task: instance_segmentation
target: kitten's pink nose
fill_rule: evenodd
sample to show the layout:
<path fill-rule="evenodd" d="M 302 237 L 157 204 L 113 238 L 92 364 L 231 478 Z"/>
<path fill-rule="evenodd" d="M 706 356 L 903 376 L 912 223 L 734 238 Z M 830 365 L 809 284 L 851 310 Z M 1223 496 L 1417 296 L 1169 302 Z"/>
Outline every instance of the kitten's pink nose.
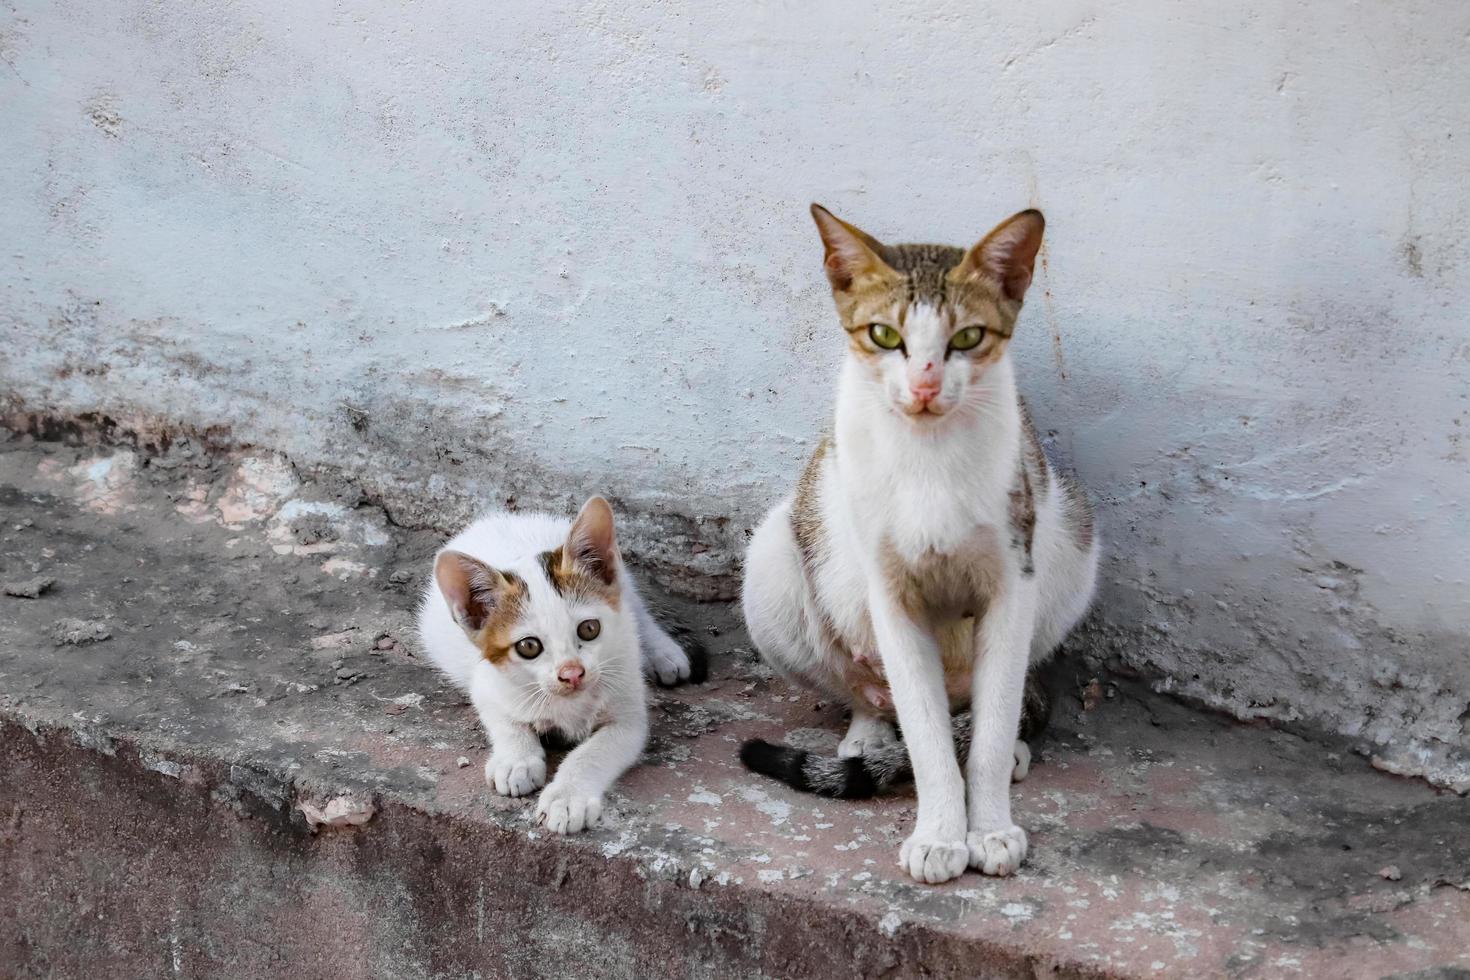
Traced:
<path fill-rule="evenodd" d="M 581 663 L 571 661 L 558 666 L 557 677 L 562 686 L 572 690 L 577 690 L 581 685 L 585 676 L 585 671 Z"/>

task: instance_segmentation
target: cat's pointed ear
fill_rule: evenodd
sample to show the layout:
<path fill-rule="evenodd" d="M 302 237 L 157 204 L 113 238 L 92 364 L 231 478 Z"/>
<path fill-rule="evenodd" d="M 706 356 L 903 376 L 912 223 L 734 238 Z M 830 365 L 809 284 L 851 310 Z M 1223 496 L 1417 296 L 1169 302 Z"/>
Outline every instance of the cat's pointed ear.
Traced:
<path fill-rule="evenodd" d="M 468 633 L 473 634 L 484 627 L 507 588 L 507 580 L 500 572 L 472 557 L 457 551 L 448 550 L 441 553 L 436 560 L 434 572 L 436 582 L 448 605 L 455 621 Z"/>
<path fill-rule="evenodd" d="M 825 269 L 833 289 L 840 292 L 848 290 L 856 279 L 867 273 L 878 272 L 887 267 L 883 257 L 885 247 L 880 242 L 854 226 L 842 221 L 819 204 L 812 203 L 811 211 L 825 247 Z"/>
<path fill-rule="evenodd" d="M 992 280 L 1000 286 L 1005 297 L 1020 303 L 1032 279 L 1035 259 L 1041 245 L 1045 222 L 1041 211 L 1029 209 L 1013 216 L 1002 222 L 969 251 L 961 265 L 962 274 L 977 274 Z"/>
<path fill-rule="evenodd" d="M 566 544 L 562 551 L 562 572 L 569 574 L 578 571 L 594 576 L 605 584 L 611 585 L 616 579 L 619 558 L 612 509 L 606 500 L 598 495 L 586 501 L 570 528 Z"/>

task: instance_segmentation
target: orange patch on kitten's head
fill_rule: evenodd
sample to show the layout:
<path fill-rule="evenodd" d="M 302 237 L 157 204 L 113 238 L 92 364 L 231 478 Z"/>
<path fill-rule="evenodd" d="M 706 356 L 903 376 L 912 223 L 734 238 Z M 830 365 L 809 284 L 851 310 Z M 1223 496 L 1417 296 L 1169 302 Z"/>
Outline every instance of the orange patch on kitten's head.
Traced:
<path fill-rule="evenodd" d="M 513 572 L 502 572 L 466 554 L 450 550 L 441 553 L 436 560 L 434 572 L 435 579 L 456 621 L 480 650 L 483 658 L 499 666 L 508 660 L 515 639 L 511 631 L 520 620 L 529 597 L 526 583 Z"/>

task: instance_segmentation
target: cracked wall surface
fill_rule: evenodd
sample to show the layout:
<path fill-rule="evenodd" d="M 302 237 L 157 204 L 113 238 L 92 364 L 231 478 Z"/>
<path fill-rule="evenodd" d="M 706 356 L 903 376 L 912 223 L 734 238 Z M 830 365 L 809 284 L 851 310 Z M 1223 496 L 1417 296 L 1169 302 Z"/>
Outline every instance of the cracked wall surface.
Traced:
<path fill-rule="evenodd" d="M 600 3 L 386 9 L 358 1 L 284 14 L 272 4 L 20 2 L 0 8 L 0 93 L 6 116 L 0 183 L 6 206 L 0 264 L 0 396 L 12 418 L 63 419 L 96 412 L 144 434 L 181 426 L 220 443 L 266 446 L 304 467 L 333 466 L 402 523 L 447 528 L 490 501 L 565 508 L 594 490 L 616 499 L 633 545 L 668 584 L 705 597 L 731 595 L 746 533 L 791 483 L 829 414 L 831 379 L 842 349 L 804 205 L 815 198 L 883 238 L 967 243 L 1024 205 L 1046 210 L 1050 237 L 1014 349 L 1035 416 L 1094 492 L 1108 549 L 1099 614 L 1082 648 L 1159 686 L 1236 714 L 1349 735 L 1385 767 L 1470 789 L 1470 520 L 1456 504 L 1470 480 L 1470 304 L 1466 38 L 1470 11 L 1402 1 L 1332 11 L 1295 2 L 1187 12 L 1156 2 L 977 11 L 932 0 L 864 12 L 819 5 L 728 10 Z"/>

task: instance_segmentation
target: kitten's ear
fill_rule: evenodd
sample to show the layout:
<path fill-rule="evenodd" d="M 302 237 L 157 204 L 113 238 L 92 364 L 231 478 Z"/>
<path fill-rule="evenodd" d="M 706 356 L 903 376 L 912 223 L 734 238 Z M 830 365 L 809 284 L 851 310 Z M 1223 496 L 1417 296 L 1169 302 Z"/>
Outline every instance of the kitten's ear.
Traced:
<path fill-rule="evenodd" d="M 812 203 L 811 211 L 825 247 L 825 269 L 833 289 L 840 292 L 850 288 L 854 280 L 865 273 L 877 272 L 888 267 L 882 258 L 885 248 L 882 243 L 855 227 L 836 217 L 819 204 Z"/>
<path fill-rule="evenodd" d="M 1020 303 L 1031 282 L 1035 259 L 1041 245 L 1045 222 L 1041 211 L 1030 209 L 1021 212 L 1002 222 L 969 251 L 960 267 L 964 274 L 978 274 L 991 279 L 1000 285 L 1005 297 Z"/>
<path fill-rule="evenodd" d="M 437 558 L 434 571 L 435 579 L 456 622 L 468 633 L 475 633 L 484 627 L 508 583 L 501 573 L 480 561 L 465 554 L 451 550 L 442 552 Z"/>
<path fill-rule="evenodd" d="M 616 579 L 619 556 L 617 547 L 612 509 L 606 500 L 598 495 L 586 501 L 570 528 L 566 544 L 562 551 L 562 570 L 567 573 L 578 571 L 595 576 L 605 584 L 611 585 Z"/>

